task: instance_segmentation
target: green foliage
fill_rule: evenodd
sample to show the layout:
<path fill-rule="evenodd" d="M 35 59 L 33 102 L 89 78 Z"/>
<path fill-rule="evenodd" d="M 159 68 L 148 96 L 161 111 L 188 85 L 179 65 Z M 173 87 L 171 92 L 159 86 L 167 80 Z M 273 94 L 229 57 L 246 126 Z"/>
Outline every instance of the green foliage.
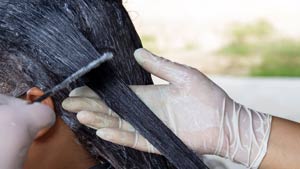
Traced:
<path fill-rule="evenodd" d="M 261 63 L 258 65 L 252 66 L 250 71 L 250 75 L 255 76 L 300 76 L 300 41 L 286 38 L 287 39 L 274 39 L 270 38 L 274 32 L 271 25 L 264 21 L 259 21 L 253 24 L 240 25 L 236 25 L 231 31 L 231 42 L 218 51 L 219 54 L 228 56 L 243 57 L 250 57 L 256 55 L 261 56 Z"/>
<path fill-rule="evenodd" d="M 222 48 L 218 53 L 225 55 L 236 56 L 246 56 L 252 54 L 254 51 L 255 50 L 254 45 L 245 43 L 231 42 L 231 43 Z"/>
<path fill-rule="evenodd" d="M 272 25 L 263 20 L 259 20 L 259 21 L 249 24 L 240 24 L 234 25 L 233 29 L 231 30 L 231 34 L 233 38 L 233 41 L 238 42 L 244 42 L 248 40 L 246 39 L 253 38 L 259 39 L 264 38 L 271 34 L 273 31 Z"/>
<path fill-rule="evenodd" d="M 261 42 L 266 40 L 271 34 L 273 31 L 272 27 L 268 22 L 261 20 L 251 24 L 240 24 L 234 25 L 234 26 L 230 31 L 230 39 L 231 39 L 230 43 L 223 47 L 218 53 L 223 55 L 236 56 L 241 56 L 250 55 L 255 53 L 259 53 L 260 47 L 257 43 L 261 43 Z"/>
<path fill-rule="evenodd" d="M 291 57 L 300 57 L 300 41 L 285 39 L 281 40 L 272 41 L 270 42 L 265 44 L 263 52 L 264 55 L 271 56 L 284 56 L 289 57 L 286 59 L 291 59 Z"/>
<path fill-rule="evenodd" d="M 263 51 L 262 56 L 262 63 L 259 65 L 253 67 L 251 71 L 251 75 L 256 76 L 300 76 L 300 42 L 296 41 L 288 40 L 284 40 L 280 41 L 274 42 L 267 44 Z"/>

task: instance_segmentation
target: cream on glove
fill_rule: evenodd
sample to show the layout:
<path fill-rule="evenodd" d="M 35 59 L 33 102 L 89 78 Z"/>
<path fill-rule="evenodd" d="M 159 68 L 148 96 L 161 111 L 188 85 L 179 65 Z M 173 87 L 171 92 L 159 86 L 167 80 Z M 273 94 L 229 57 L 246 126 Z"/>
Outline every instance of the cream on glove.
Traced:
<path fill-rule="evenodd" d="M 180 64 L 174 63 L 162 58 L 158 57 L 143 49 L 138 49 L 134 54 L 137 61 L 144 69 L 157 76 L 171 83 L 167 85 L 159 85 L 129 86 L 149 108 L 190 148 L 199 154 L 214 154 L 228 158 L 233 161 L 241 163 L 248 167 L 257 168 L 261 162 L 266 153 L 271 124 L 271 116 L 251 110 L 235 102 L 218 86 L 197 70 Z M 78 112 L 77 117 L 81 123 L 97 130 L 97 135 L 103 139 L 114 143 L 153 153 L 159 153 L 149 142 L 136 132 L 132 126 L 118 117 L 92 90 L 86 87 L 82 87 L 74 90 L 70 93 L 70 97 L 63 102 L 63 107 L 67 110 L 73 112 Z"/>
<path fill-rule="evenodd" d="M 0 94 L 0 169 L 19 169 L 23 168 L 23 164 L 26 158 L 27 152 L 29 148 L 37 134 L 41 129 L 49 127 L 54 124 L 55 120 L 55 113 L 51 109 L 46 106 L 37 103 L 29 105 L 26 101 L 6 96 Z"/>

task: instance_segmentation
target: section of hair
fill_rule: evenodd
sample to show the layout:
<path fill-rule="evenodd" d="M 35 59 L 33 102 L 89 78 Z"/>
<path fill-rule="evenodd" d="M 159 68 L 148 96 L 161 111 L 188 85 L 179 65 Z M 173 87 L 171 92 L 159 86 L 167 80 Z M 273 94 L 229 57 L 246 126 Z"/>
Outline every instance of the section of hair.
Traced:
<path fill-rule="evenodd" d="M 132 56 L 135 49 L 141 47 L 141 42 L 127 14 L 120 1 L 107 0 L 7 0 L 0 3 L 0 35 L 1 51 L 6 52 L 18 69 L 12 71 L 18 72 L 18 77 L 26 76 L 28 80 L 27 86 L 33 85 L 45 90 L 49 89 L 63 80 L 74 72 L 100 56 L 103 52 L 108 50 L 114 52 L 114 58 L 99 68 L 93 71 L 83 80 L 99 94 L 112 109 L 119 113 L 123 118 L 131 123 L 174 164 L 179 168 L 206 168 L 198 157 L 181 142 L 138 98 L 127 86 L 134 84 L 152 84 L 150 75 L 140 68 Z M 64 120 L 73 130 L 77 136 L 94 158 L 100 161 L 103 157 L 116 168 L 172 168 L 165 158 L 156 155 L 144 153 L 107 142 L 100 139 L 95 135 L 95 131 L 79 124 L 74 114 L 63 112 L 60 104 L 69 91 L 65 90 L 54 96 L 57 110 Z M 15 84 L 3 84 L 8 94 L 9 86 L 12 95 L 21 94 L 16 92 L 18 78 L 11 81 L 7 78 L 6 81 Z M 84 83 L 75 83 L 72 87 L 80 86 Z M 8 71 L 5 77 L 11 77 Z"/>
<path fill-rule="evenodd" d="M 49 89 L 63 80 L 72 73 L 93 60 L 102 52 L 108 50 L 114 51 L 114 59 L 110 62 L 118 72 L 119 77 L 128 84 L 152 84 L 150 75 L 140 68 L 134 60 L 132 55 L 135 49 L 141 47 L 139 38 L 127 14 L 120 1 L 106 0 L 101 0 L 97 1 L 91 0 L 28 0 L 24 1 L 20 0 L 7 0 L 0 2 L 0 72 L 1 84 L 0 92 L 8 95 L 17 96 L 22 94 L 31 87 L 36 86 L 44 90 Z M 115 168 L 172 168 L 165 158 L 160 156 L 141 152 L 101 140 L 95 135 L 95 131 L 79 124 L 74 114 L 66 112 L 62 109 L 61 104 L 62 100 L 67 97 L 70 90 L 67 89 L 57 94 L 53 97 L 55 101 L 57 111 L 74 132 L 80 141 L 95 159 L 101 162 L 103 158 L 110 162 Z M 72 84 L 72 87 L 83 85 L 83 83 Z"/>
<path fill-rule="evenodd" d="M 17 60 L 14 59 L 17 57 L 12 54 L 10 54 L 6 51 L 0 51 L 0 93 L 7 95 L 16 96 L 22 94 L 20 93 L 24 93 L 33 85 L 32 80 L 30 77 L 23 73 L 23 69 L 22 66 L 16 66 L 20 64 Z M 0 43 L 2 43 L 1 41 L 0 39 Z"/>

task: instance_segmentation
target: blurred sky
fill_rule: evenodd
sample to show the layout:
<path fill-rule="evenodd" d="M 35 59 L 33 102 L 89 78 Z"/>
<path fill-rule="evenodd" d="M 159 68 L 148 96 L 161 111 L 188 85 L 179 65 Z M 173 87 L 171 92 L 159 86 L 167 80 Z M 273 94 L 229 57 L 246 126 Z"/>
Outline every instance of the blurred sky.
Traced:
<path fill-rule="evenodd" d="M 282 35 L 299 38 L 300 36 L 300 0 L 213 0 L 124 0 L 124 3 L 139 33 L 158 34 L 155 36 L 166 36 L 165 40 L 175 35 L 179 38 L 193 38 L 193 40 L 202 45 L 203 49 L 213 50 L 223 45 L 224 39 L 222 36 L 227 27 L 234 23 L 248 23 L 260 19 L 266 20 L 272 24 Z M 171 39 L 170 41 L 177 41 L 176 40 Z M 198 40 L 194 38 L 198 36 Z M 175 43 L 175 48 L 178 47 Z"/>
<path fill-rule="evenodd" d="M 298 18 L 300 15 L 300 0 L 221 0 L 125 0 L 124 2 L 134 21 L 138 23 L 142 20 L 145 22 L 178 22 L 183 21 L 187 22 L 191 21 L 195 24 L 199 24 L 205 26 L 209 24 L 223 24 L 227 22 L 232 22 L 236 21 L 243 22 L 248 22 L 260 18 L 265 18 L 281 29 L 288 33 L 295 34 L 295 33 L 299 35 L 300 31 L 300 21 Z"/>

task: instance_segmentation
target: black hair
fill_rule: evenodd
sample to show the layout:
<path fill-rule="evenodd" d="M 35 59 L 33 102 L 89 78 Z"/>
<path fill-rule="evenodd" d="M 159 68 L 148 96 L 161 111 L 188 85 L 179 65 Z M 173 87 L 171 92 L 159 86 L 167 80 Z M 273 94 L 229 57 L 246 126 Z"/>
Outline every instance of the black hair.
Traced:
<path fill-rule="evenodd" d="M 136 63 L 132 55 L 135 49 L 142 47 L 141 42 L 126 11 L 119 0 L 1 0 L 0 8 L 0 92 L 7 95 L 18 96 L 33 86 L 46 90 L 57 84 L 74 72 L 100 56 L 102 52 L 110 51 L 114 53 L 114 59 L 94 70 L 78 82 L 71 85 L 69 89 L 60 92 L 53 96 L 58 114 L 73 131 L 91 155 L 98 161 L 107 161 L 116 168 L 175 168 L 164 157 L 152 154 L 145 153 L 104 141 L 97 137 L 94 130 L 80 125 L 76 119 L 75 115 L 64 111 L 60 105 L 63 99 L 66 98 L 70 89 L 86 84 L 98 93 L 111 108 L 117 112 L 123 118 L 128 121 L 178 167 L 183 168 L 200 168 L 205 167 L 195 154 L 190 151 L 138 98 L 128 87 L 128 85 L 139 85 L 152 84 L 151 76 Z M 158 128 L 153 131 L 153 124 Z"/>

